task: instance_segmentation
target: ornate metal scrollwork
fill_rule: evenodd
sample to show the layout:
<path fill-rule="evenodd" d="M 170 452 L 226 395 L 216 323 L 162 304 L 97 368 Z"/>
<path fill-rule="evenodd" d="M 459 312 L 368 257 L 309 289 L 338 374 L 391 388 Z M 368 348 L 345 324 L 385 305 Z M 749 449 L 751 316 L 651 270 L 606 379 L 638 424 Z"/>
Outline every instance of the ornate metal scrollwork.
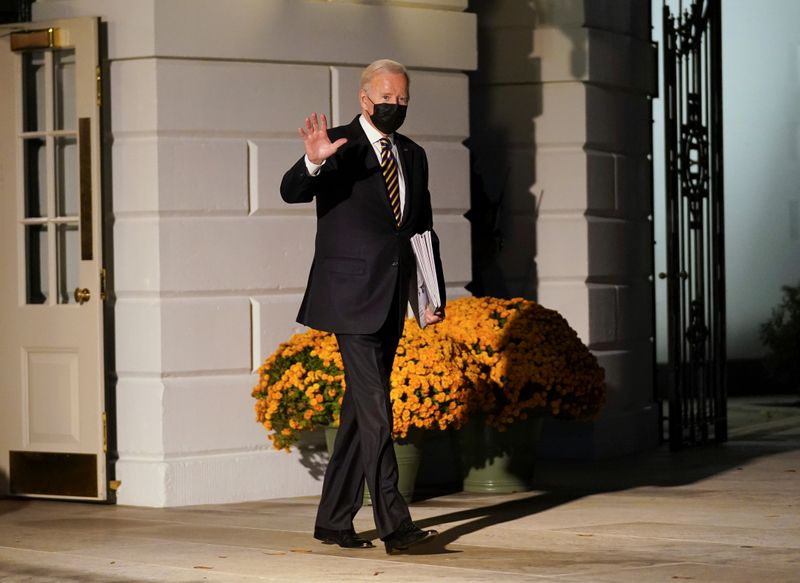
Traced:
<path fill-rule="evenodd" d="M 681 195 L 689 199 L 690 228 L 695 229 L 702 228 L 702 200 L 708 197 L 709 182 L 708 177 L 708 129 L 702 122 L 701 97 L 699 93 L 694 92 L 687 95 L 686 105 L 687 123 L 681 124 L 680 143 L 680 161 Z"/>
<path fill-rule="evenodd" d="M 672 448 L 711 441 L 724 441 L 727 437 L 725 385 L 725 322 L 723 209 L 720 0 L 694 0 L 688 9 L 676 15 L 670 9 L 669 0 L 664 1 L 664 68 L 667 231 L 667 269 L 662 279 L 667 286 L 669 363 L 668 436 Z"/>

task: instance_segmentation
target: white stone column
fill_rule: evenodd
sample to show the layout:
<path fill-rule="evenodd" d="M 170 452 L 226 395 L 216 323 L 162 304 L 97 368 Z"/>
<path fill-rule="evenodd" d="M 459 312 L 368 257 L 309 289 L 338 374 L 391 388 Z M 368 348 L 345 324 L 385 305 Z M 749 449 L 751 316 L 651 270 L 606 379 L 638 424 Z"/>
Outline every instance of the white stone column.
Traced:
<path fill-rule="evenodd" d="M 474 2 L 479 26 L 479 70 L 473 75 L 471 148 L 474 152 L 479 182 L 491 200 L 500 201 L 500 226 L 505 239 L 503 248 L 481 275 L 488 294 L 530 297 L 564 315 L 605 368 L 608 385 L 608 402 L 601 417 L 592 423 L 548 422 L 543 436 L 542 455 L 603 457 L 651 447 L 658 442 L 658 415 L 653 396 L 653 322 L 651 202 L 651 96 L 656 90 L 656 54 L 650 39 L 650 4 L 633 0 L 583 0 L 572 2 L 499 0 Z"/>
<path fill-rule="evenodd" d="M 111 154 L 110 233 L 113 238 L 118 455 L 119 503 L 152 506 L 216 503 L 319 493 L 322 479 L 306 467 L 314 463 L 312 451 L 287 453 L 273 451 L 255 418 L 250 390 L 257 380 L 253 372 L 276 345 L 301 328 L 294 321 L 312 258 L 315 223 L 314 205 L 286 206 L 277 193 L 281 176 L 303 152 L 295 130 L 311 111 L 324 112 L 336 123 L 348 123 L 356 113 L 357 80 L 362 67 L 376 58 L 391 57 L 410 66 L 412 103 L 404 131 L 426 148 L 430 159 L 432 195 L 450 295 L 459 295 L 470 278 L 469 225 L 462 216 L 469 204 L 469 158 L 462 141 L 468 136 L 468 84 L 464 71 L 475 68 L 475 17 L 464 13 L 466 0 L 389 1 L 366 3 L 290 0 L 42 0 L 34 4 L 35 20 L 84 15 L 101 16 L 106 28 L 111 122 L 106 130 Z"/>

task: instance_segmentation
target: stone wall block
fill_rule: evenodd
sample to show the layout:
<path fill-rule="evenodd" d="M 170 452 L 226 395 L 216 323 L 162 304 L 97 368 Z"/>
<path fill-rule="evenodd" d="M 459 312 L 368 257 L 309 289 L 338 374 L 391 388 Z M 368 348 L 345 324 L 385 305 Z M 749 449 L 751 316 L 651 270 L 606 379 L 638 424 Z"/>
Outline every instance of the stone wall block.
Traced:
<path fill-rule="evenodd" d="M 583 216 L 568 216 L 564 217 L 556 216 L 540 216 L 536 229 L 537 245 L 536 243 L 537 254 L 536 259 L 540 281 L 562 278 L 585 277 L 591 267 L 595 267 L 595 261 L 590 260 L 589 237 L 586 220 Z"/>
<path fill-rule="evenodd" d="M 114 283 L 116 292 L 150 292 L 157 291 L 161 283 L 159 251 L 159 224 L 157 219 L 151 218 L 120 218 L 115 221 L 113 230 L 114 244 L 114 258 L 115 272 Z"/>
<path fill-rule="evenodd" d="M 629 410 L 634 411 L 653 402 L 654 396 L 652 387 L 653 371 L 653 361 L 652 344 L 646 340 L 627 344 L 623 349 L 594 351 L 600 365 L 604 368 L 607 387 L 607 402 L 605 408 L 609 414 L 620 411 Z"/>
<path fill-rule="evenodd" d="M 537 301 L 543 306 L 557 311 L 566 318 L 571 328 L 575 330 L 582 342 L 586 344 L 590 342 L 591 334 L 590 309 L 589 290 L 584 282 L 580 280 L 557 280 L 553 281 L 540 281 L 538 288 L 538 294 Z"/>
<path fill-rule="evenodd" d="M 612 344 L 619 340 L 618 320 L 620 316 L 616 285 L 604 284 L 588 284 L 588 296 L 590 319 L 589 347 L 600 344 Z"/>
<path fill-rule="evenodd" d="M 653 186 L 652 167 L 652 161 L 644 157 L 632 157 L 619 155 L 615 156 L 616 174 L 616 209 L 619 216 L 634 219 L 640 219 L 645 218 L 653 212 L 653 203 L 652 190 Z"/>
<path fill-rule="evenodd" d="M 448 282 L 468 282 L 471 278 L 471 254 L 470 223 L 463 217 L 459 215 L 439 215 L 434 217 L 434 228 L 440 241 L 440 252 L 445 277 Z"/>
<path fill-rule="evenodd" d="M 115 464 L 116 477 L 123 485 L 117 493 L 117 504 L 125 506 L 163 507 L 168 505 L 171 491 L 166 488 L 168 464 L 159 457 L 141 458 L 134 456 L 128 456 L 121 453 L 121 457 Z"/>
<path fill-rule="evenodd" d="M 311 216 L 259 216 L 244 218 L 219 217 L 215 218 L 196 217 L 191 219 L 177 218 L 162 219 L 160 226 L 161 250 L 161 289 L 170 292 L 192 291 L 241 290 L 305 288 L 308 267 L 311 263 L 314 245 L 315 219 Z"/>
<path fill-rule="evenodd" d="M 478 144 L 500 142 L 512 147 L 531 146 L 543 147 L 556 146 L 561 147 L 585 144 L 587 127 L 584 119 L 576 115 L 574 111 L 584 111 L 586 107 L 586 90 L 581 82 L 569 83 L 488 86 L 474 96 L 475 108 L 483 112 L 481 126 L 477 127 L 471 138 Z"/>
<path fill-rule="evenodd" d="M 536 231 L 531 227 L 535 220 L 533 213 L 509 213 L 501 214 L 502 248 L 496 256 L 494 264 L 502 275 L 503 280 L 519 282 L 535 280 Z M 518 295 L 509 291 L 505 295 Z"/>
<path fill-rule="evenodd" d="M 589 147 L 616 153 L 620 153 L 644 157 L 652 151 L 651 110 L 651 103 L 643 96 L 615 91 L 596 86 L 586 85 L 585 127 Z"/>
<path fill-rule="evenodd" d="M 614 155 L 596 151 L 589 151 L 586 155 L 586 169 L 587 177 L 585 210 L 590 213 L 597 212 L 601 214 L 615 214 L 617 209 L 617 168 Z"/>
<path fill-rule="evenodd" d="M 304 326 L 295 322 L 302 299 L 302 293 L 282 294 L 258 295 L 251 297 L 252 309 L 252 327 L 254 336 L 253 357 L 252 370 L 257 369 L 270 354 L 276 349 L 279 344 L 288 340 L 292 334 L 299 333 L 305 330 Z"/>
<path fill-rule="evenodd" d="M 598 151 L 588 151 L 586 160 L 588 177 L 587 191 L 588 195 L 588 212 L 628 219 L 638 220 L 645 219 L 652 211 L 652 203 L 650 194 L 652 186 L 651 163 L 647 158 L 606 153 Z"/>
<path fill-rule="evenodd" d="M 638 0 L 584 0 L 585 19 L 584 23 L 587 27 L 610 31 L 648 41 L 651 35 L 651 3 Z"/>
<path fill-rule="evenodd" d="M 248 157 L 250 214 L 261 215 L 276 211 L 285 211 L 314 213 L 315 204 L 290 206 L 281 199 L 280 192 L 280 186 L 283 175 L 305 154 L 302 141 L 299 137 L 290 139 L 253 139 L 247 140 L 247 153 Z M 303 120 L 297 120 L 298 127 L 302 124 Z"/>
<path fill-rule="evenodd" d="M 590 342 L 595 345 L 617 345 L 623 343 L 648 341 L 653 334 L 652 305 L 652 288 L 648 282 L 644 281 L 628 285 L 616 284 L 589 284 L 589 298 L 591 318 L 591 327 Z"/>
<path fill-rule="evenodd" d="M 164 446 L 174 456 L 217 451 L 249 450 L 272 447 L 267 437 L 267 432 L 256 420 L 254 409 L 255 400 L 250 394 L 257 381 L 256 375 L 246 375 L 164 379 L 164 418 L 171 420 L 164 427 Z M 197 431 L 203 427 L 206 431 Z"/>
<path fill-rule="evenodd" d="M 159 456 L 164 450 L 164 412 L 163 408 L 165 394 L 162 379 L 154 378 L 122 378 L 118 380 L 116 386 L 116 408 L 126 414 L 117 416 L 117 441 L 119 453 L 126 457 L 146 457 Z"/>
<path fill-rule="evenodd" d="M 594 29 L 589 32 L 588 71 L 588 81 L 650 95 L 658 93 L 658 52 L 656 47 L 650 40 L 643 40 L 616 33 Z"/>
<path fill-rule="evenodd" d="M 158 89 L 158 126 L 138 128 L 163 131 L 186 131 L 265 132 L 294 135 L 306 116 L 313 111 L 329 113 L 329 69 L 324 66 L 264 63 L 159 59 L 157 67 Z"/>
<path fill-rule="evenodd" d="M 470 208 L 470 168 L 469 151 L 460 143 L 432 141 L 423 141 L 419 143 L 426 151 L 429 167 L 429 188 L 431 195 L 431 200 L 434 211 L 440 210 L 457 211 L 463 214 Z"/>
<path fill-rule="evenodd" d="M 571 81 L 585 81 L 650 94 L 657 93 L 657 50 L 651 42 L 612 32 L 580 26 L 544 26 L 534 30 L 522 27 L 511 27 L 499 29 L 481 29 L 479 40 L 481 48 L 479 68 L 473 75 L 473 82 L 480 84 L 529 84 Z"/>
<path fill-rule="evenodd" d="M 111 151 L 112 165 L 112 209 L 106 209 L 106 213 L 111 210 L 117 217 L 129 212 L 153 212 L 159 208 L 158 158 L 158 138 L 154 136 L 126 136 L 115 137 Z"/>
<path fill-rule="evenodd" d="M 516 0 L 478 0 L 471 2 L 470 10 L 478 14 L 478 21 L 479 33 L 481 28 L 499 28 L 516 27 L 532 29 L 541 19 L 541 2 L 520 2 Z M 484 49 L 481 44 L 481 51 Z"/>
<path fill-rule="evenodd" d="M 533 190 L 536 196 L 536 207 L 539 213 L 543 214 L 554 213 L 583 213 L 586 207 L 587 188 L 590 175 L 588 171 L 587 154 L 580 149 L 570 149 L 544 150 L 536 152 L 535 161 L 528 164 L 530 168 L 529 172 L 535 173 L 535 182 L 533 186 Z M 515 170 L 515 174 L 524 174 L 524 170 Z"/>
<path fill-rule="evenodd" d="M 624 341 L 649 342 L 654 335 L 654 320 L 653 316 L 654 304 L 653 286 L 644 276 L 641 280 L 627 285 L 617 285 L 618 306 L 620 306 L 618 324 L 617 322 L 619 340 Z"/>
<path fill-rule="evenodd" d="M 236 59 L 269 59 L 274 61 L 356 63 L 368 64 L 377 54 L 388 55 L 412 67 L 470 70 L 476 66 L 475 16 L 449 7 L 444 11 L 436 5 L 415 6 L 353 2 L 300 2 L 296 0 L 229 0 L 223 4 L 213 0 L 174 0 L 156 3 L 156 54 L 165 56 Z M 299 42 L 298 36 L 307 31 L 314 31 L 314 42 Z"/>
<path fill-rule="evenodd" d="M 248 167 L 246 142 L 242 139 L 170 138 L 160 137 L 158 145 L 159 205 L 161 211 L 226 212 L 245 213 L 248 209 Z"/>
<path fill-rule="evenodd" d="M 115 105 L 111 109 L 111 130 L 115 136 L 122 132 L 139 132 L 145 129 L 153 129 L 158 127 L 158 78 L 157 59 L 141 59 L 128 61 L 116 61 L 111 63 L 110 74 L 110 92 Z"/>
<path fill-rule="evenodd" d="M 488 168 L 481 176 L 481 184 L 490 200 L 500 202 L 504 212 L 524 214 L 535 214 L 538 202 L 534 192 L 541 192 L 536 183 L 537 175 L 541 172 L 549 171 L 542 163 L 537 164 L 535 151 L 531 148 L 521 147 L 495 152 L 496 159 L 489 161 L 495 168 Z M 559 196 L 558 192 L 553 194 L 554 197 Z"/>
<path fill-rule="evenodd" d="M 532 0 L 531 4 L 536 14 L 536 22 L 538 27 L 551 26 L 561 26 L 577 27 L 582 26 L 585 22 L 585 10 L 584 6 L 588 0 L 579 0 L 568 2 L 561 0 Z"/>
<path fill-rule="evenodd" d="M 162 372 L 167 373 L 235 371 L 251 370 L 251 335 L 250 304 L 247 298 L 229 298 L 225 297 L 209 298 L 186 297 L 182 298 L 163 298 L 161 304 Z"/>
<path fill-rule="evenodd" d="M 227 502 L 236 502 L 295 496 L 317 496 L 321 493 L 322 475 L 328 457 L 324 444 L 318 444 L 312 448 L 294 449 L 289 453 L 268 448 L 256 450 L 217 453 L 213 455 L 189 455 L 185 457 L 171 458 L 164 466 L 164 480 L 169 486 L 164 493 L 163 505 L 167 507 L 218 503 L 223 492 Z"/>
<path fill-rule="evenodd" d="M 472 82 L 480 85 L 510 83 L 537 83 L 545 80 L 542 70 L 543 62 L 536 49 L 546 40 L 542 38 L 541 29 L 534 30 L 530 27 L 518 26 L 509 26 L 501 28 L 479 28 L 478 44 L 480 48 L 478 69 L 470 75 Z"/>
<path fill-rule="evenodd" d="M 650 225 L 646 220 L 637 222 L 593 217 L 588 217 L 589 268 L 588 272 L 589 276 L 628 278 L 635 276 L 645 277 L 652 272 L 652 241 Z"/>
<path fill-rule="evenodd" d="M 534 122 L 542 111 L 542 87 L 531 85 L 501 85 L 487 87 L 472 95 L 473 110 L 482 112 L 480 123 L 476 123 L 470 138 L 471 147 L 474 142 L 479 151 L 482 146 L 487 146 L 503 144 L 507 147 L 530 147 L 534 145 L 535 131 Z"/>
<path fill-rule="evenodd" d="M 541 111 L 546 114 L 535 118 L 535 142 L 538 147 L 547 146 L 573 146 L 577 144 L 584 144 L 587 140 L 587 133 L 591 129 L 585 120 L 575 112 L 584 111 L 590 107 L 587 101 L 587 90 L 583 83 L 578 82 L 570 83 L 560 83 L 546 84 L 537 91 L 536 87 L 532 88 L 534 95 L 540 93 L 542 97 L 542 106 Z"/>
<path fill-rule="evenodd" d="M 161 340 L 161 323 L 160 304 L 157 298 L 118 298 L 115 307 L 115 334 L 116 371 L 121 377 L 129 373 L 138 374 L 159 373 L 162 365 Z"/>

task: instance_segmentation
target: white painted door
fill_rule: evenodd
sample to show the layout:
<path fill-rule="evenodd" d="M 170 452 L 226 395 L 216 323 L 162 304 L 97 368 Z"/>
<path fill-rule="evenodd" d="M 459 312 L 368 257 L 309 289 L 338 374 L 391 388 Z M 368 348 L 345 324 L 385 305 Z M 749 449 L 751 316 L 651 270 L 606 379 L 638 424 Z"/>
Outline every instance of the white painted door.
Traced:
<path fill-rule="evenodd" d="M 13 495 L 104 500 L 108 497 L 105 442 L 102 258 L 101 251 L 100 108 L 98 70 L 98 22 L 95 17 L 0 26 L 0 308 L 0 487 Z"/>

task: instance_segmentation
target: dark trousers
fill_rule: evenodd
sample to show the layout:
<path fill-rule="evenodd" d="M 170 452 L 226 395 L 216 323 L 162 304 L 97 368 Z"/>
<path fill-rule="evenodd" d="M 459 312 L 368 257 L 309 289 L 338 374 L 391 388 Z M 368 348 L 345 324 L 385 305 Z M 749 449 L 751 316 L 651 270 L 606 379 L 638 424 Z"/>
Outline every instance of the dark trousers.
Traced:
<path fill-rule="evenodd" d="M 315 526 L 315 537 L 322 538 L 329 534 L 353 530 L 352 522 L 362 503 L 365 478 L 372 500 L 374 518 L 379 538 L 385 538 L 410 518 L 408 507 L 397 488 L 398 470 L 391 435 L 393 425 L 391 403 L 389 396 L 390 376 L 396 350 L 402 331 L 402 319 L 396 316 L 401 306 L 400 293 L 395 293 L 395 299 L 386 321 L 380 330 L 373 334 L 336 334 L 344 366 L 346 385 L 334 450 L 326 471 Z"/>

